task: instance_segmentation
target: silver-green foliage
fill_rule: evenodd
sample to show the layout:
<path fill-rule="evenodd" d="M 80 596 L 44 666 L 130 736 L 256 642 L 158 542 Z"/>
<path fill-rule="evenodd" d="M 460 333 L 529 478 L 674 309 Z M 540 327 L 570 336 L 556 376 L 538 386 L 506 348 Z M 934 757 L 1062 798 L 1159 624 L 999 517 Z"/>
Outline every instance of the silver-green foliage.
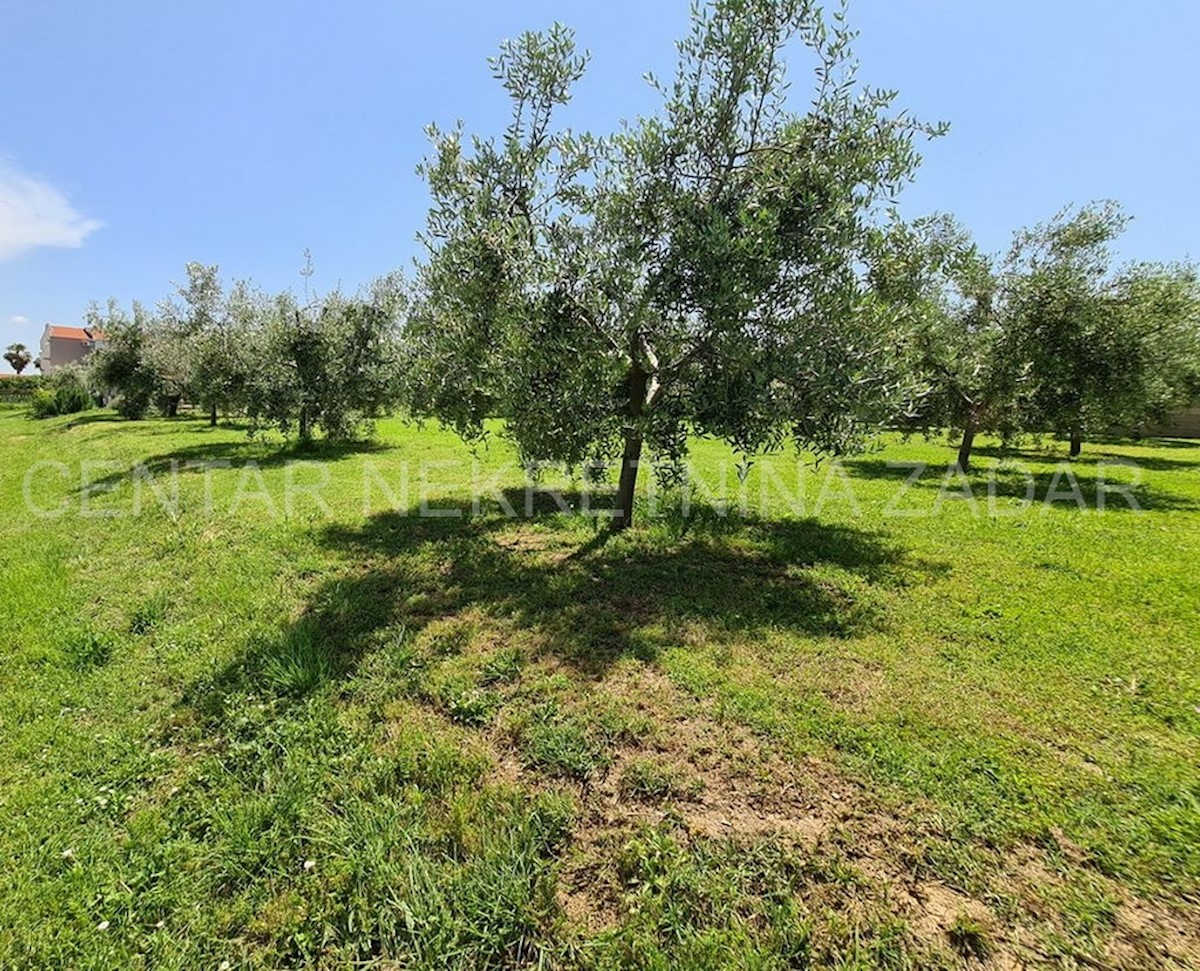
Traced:
<path fill-rule="evenodd" d="M 90 383 L 99 395 L 112 403 L 121 414 L 130 419 L 143 418 L 160 391 L 160 384 L 150 362 L 149 345 L 155 338 L 157 323 L 141 304 L 134 302 L 132 314 L 126 313 L 114 299 L 110 299 L 105 310 L 94 304 L 88 309 L 86 316 L 89 327 L 106 335 L 103 343 L 91 354 L 88 364 Z"/>
<path fill-rule="evenodd" d="M 1113 248 L 1129 220 L 1117 204 L 1110 202 L 1063 210 L 1051 220 L 1017 235 L 1009 260 L 1011 280 L 1010 316 L 1034 375 L 1035 386 L 1029 423 L 1050 430 L 1070 431 L 1076 446 L 1083 430 L 1102 431 L 1112 426 L 1130 426 L 1149 418 L 1158 418 L 1195 397 L 1200 383 L 1200 284 L 1195 267 L 1183 264 L 1117 264 Z"/>
<path fill-rule="evenodd" d="M 251 320 L 248 337 L 251 366 L 246 389 L 246 409 L 253 429 L 272 428 L 308 440 L 318 428 L 330 439 L 349 439 L 370 426 L 372 420 L 386 413 L 397 399 L 401 328 L 407 305 L 407 292 L 399 275 L 382 278 L 357 297 L 334 292 L 303 305 L 289 292 L 268 298 L 245 291 L 239 297 L 243 304 L 242 314 Z"/>
<path fill-rule="evenodd" d="M 662 468 L 678 468 L 689 431 L 719 436 L 749 454 L 787 441 L 829 452 L 846 450 L 895 410 L 906 391 L 898 362 L 905 314 L 874 291 L 869 270 L 880 255 L 879 216 L 919 165 L 914 139 L 938 131 L 894 110 L 895 93 L 859 85 L 842 11 L 828 19 L 808 0 L 716 0 L 696 9 L 672 82 L 651 81 L 662 96 L 662 108 L 606 137 L 576 133 L 555 122 L 587 64 L 561 25 L 505 43 L 490 65 L 512 100 L 512 122 L 500 138 L 465 138 L 462 127 L 429 130 L 435 151 L 422 167 L 432 195 L 419 280 L 420 301 L 409 332 L 409 382 L 414 410 L 442 418 L 470 440 L 482 436 L 485 418 L 498 414 L 525 458 L 581 464 L 622 456 L 625 473 L 648 442 Z M 784 61 L 798 49 L 815 61 L 816 88 L 800 108 L 790 96 Z"/>
<path fill-rule="evenodd" d="M 879 292 L 910 313 L 910 353 L 915 376 L 924 391 L 904 419 L 905 427 L 930 432 L 950 427 L 964 432 L 958 463 L 966 470 L 975 435 L 981 431 L 996 432 L 1007 438 L 1023 430 L 1024 404 L 1032 390 L 1031 368 L 1012 324 L 1008 303 L 1015 278 L 1006 264 L 981 252 L 965 229 L 949 216 L 938 215 L 893 225 L 883 240 L 885 255 L 872 270 Z"/>
<path fill-rule="evenodd" d="M 992 258 L 979 252 L 965 231 L 947 216 L 932 217 L 892 228 L 884 240 L 886 256 L 874 267 L 878 289 L 912 314 L 911 346 L 916 372 L 927 389 L 907 419 L 910 426 L 926 429 L 950 427 L 964 431 L 959 463 L 966 469 L 975 433 L 986 430 L 1008 437 L 1048 431 L 1071 432 L 1076 450 L 1083 431 L 1133 426 L 1148 419 L 1161 419 L 1200 395 L 1200 278 L 1192 265 L 1137 263 L 1118 268 L 1112 248 L 1128 221 L 1116 203 L 1103 203 L 1063 210 L 1048 222 L 1018 231 L 1007 254 Z"/>
<path fill-rule="evenodd" d="M 180 399 L 207 409 L 215 422 L 218 411 L 247 418 L 252 432 L 270 428 L 308 440 L 318 429 L 329 439 L 344 439 L 359 433 L 394 404 L 397 398 L 401 327 L 407 306 L 407 291 L 400 275 L 386 276 L 355 296 L 335 292 L 302 303 L 290 291 L 270 296 L 244 281 L 224 290 L 216 266 L 188 263 L 187 282 L 177 287 L 175 296 L 160 303 L 155 314 L 135 302 L 132 317 L 111 300 L 105 313 L 93 307 L 88 321 L 108 336 L 92 360 L 92 383 L 128 417 L 141 418 L 156 400 L 169 412 Z"/>

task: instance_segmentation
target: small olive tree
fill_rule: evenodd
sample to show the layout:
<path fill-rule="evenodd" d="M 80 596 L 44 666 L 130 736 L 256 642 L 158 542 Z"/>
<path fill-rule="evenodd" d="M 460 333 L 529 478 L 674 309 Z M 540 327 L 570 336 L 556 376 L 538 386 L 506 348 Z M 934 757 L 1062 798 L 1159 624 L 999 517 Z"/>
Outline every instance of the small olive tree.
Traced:
<path fill-rule="evenodd" d="M 105 335 L 105 342 L 91 354 L 88 363 L 89 383 L 100 396 L 111 401 L 120 414 L 131 419 L 142 419 L 160 391 L 157 377 L 147 358 L 147 346 L 152 339 L 155 325 L 152 317 L 141 304 L 134 302 L 132 315 L 128 314 L 111 298 L 105 311 L 94 303 L 86 313 L 89 328 L 101 330 Z"/>
<path fill-rule="evenodd" d="M 874 293 L 867 270 L 878 257 L 877 217 L 919 164 L 914 138 L 939 132 L 893 111 L 894 93 L 859 86 L 842 13 L 828 21 L 810 0 L 715 0 L 696 8 L 673 81 L 658 83 L 663 109 L 605 139 L 555 126 L 555 111 L 568 102 L 588 60 L 561 25 L 505 43 L 490 65 L 512 101 L 512 122 L 500 138 L 464 139 L 462 129 L 430 130 L 435 152 L 423 167 L 432 198 L 418 283 L 421 302 L 410 323 L 408 380 L 413 410 L 437 416 L 471 440 L 484 435 L 486 417 L 499 416 L 525 460 L 607 466 L 620 455 L 614 529 L 629 525 L 642 449 L 648 444 L 661 470 L 680 470 L 689 432 L 719 436 L 749 455 L 788 441 L 828 453 L 846 450 L 897 408 L 904 383 L 897 360 L 903 341 L 895 305 Z M 784 60 L 797 40 L 815 61 L 816 83 L 810 103 L 798 111 L 789 102 Z"/>
<path fill-rule="evenodd" d="M 1149 421 L 1164 421 L 1175 411 L 1200 400 L 1200 273 L 1194 265 L 1183 263 L 1171 264 L 1139 263 L 1127 267 L 1118 274 L 1113 289 L 1117 312 L 1124 317 L 1123 326 L 1135 338 L 1135 357 L 1126 361 L 1131 380 L 1125 382 L 1121 418 L 1127 425 L 1134 426 Z"/>
<path fill-rule="evenodd" d="M 245 306 L 248 299 L 249 284 L 237 282 L 227 295 L 220 281 L 218 266 L 191 262 L 186 265 L 187 282 L 176 286 L 176 295 L 160 305 L 161 328 L 154 357 L 161 380 L 190 401 L 208 411 L 210 427 L 216 425 L 219 411 L 232 412 L 244 407 L 250 374 Z"/>
<path fill-rule="evenodd" d="M 271 298 L 244 294 L 245 310 L 258 319 L 249 341 L 250 368 L 246 390 L 246 408 L 253 429 L 274 428 L 286 434 L 296 433 L 302 442 L 309 442 L 318 428 L 330 440 L 344 440 L 357 435 L 395 404 L 398 396 L 399 340 L 408 298 L 400 276 L 380 280 L 354 298 L 335 292 L 302 306 L 290 292 Z"/>

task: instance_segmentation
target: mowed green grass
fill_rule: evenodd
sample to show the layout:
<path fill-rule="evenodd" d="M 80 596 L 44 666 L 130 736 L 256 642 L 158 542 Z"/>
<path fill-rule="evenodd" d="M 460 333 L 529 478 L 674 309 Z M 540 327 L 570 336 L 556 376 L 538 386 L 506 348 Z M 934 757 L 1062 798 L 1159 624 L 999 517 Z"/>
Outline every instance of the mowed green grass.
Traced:
<path fill-rule="evenodd" d="M 1200 856 L 1200 446 L 1180 441 L 1091 444 L 1071 467 L 1085 510 L 1072 501 L 1061 442 L 1006 455 L 985 444 L 970 477 L 938 490 L 954 452 L 940 442 L 888 440 L 884 449 L 834 467 L 776 455 L 741 478 L 723 445 L 694 443 L 695 497 L 647 493 L 640 527 L 607 542 L 595 517 L 564 513 L 549 494 L 527 495 L 512 453 L 498 437 L 475 456 L 447 431 L 384 421 L 374 445 L 300 453 L 189 419 L 126 423 L 104 413 L 40 422 L 0 409 L 0 967 L 793 968 L 947 967 L 1012 960 L 1060 966 L 1185 967 L 1196 961 Z M 548 475 L 578 512 L 581 483 Z M 899 462 L 930 465 L 903 494 Z M 1054 486 L 1058 501 L 1022 507 L 1028 471 L 1038 501 Z M 1097 479 L 1134 486 L 1141 513 Z"/>

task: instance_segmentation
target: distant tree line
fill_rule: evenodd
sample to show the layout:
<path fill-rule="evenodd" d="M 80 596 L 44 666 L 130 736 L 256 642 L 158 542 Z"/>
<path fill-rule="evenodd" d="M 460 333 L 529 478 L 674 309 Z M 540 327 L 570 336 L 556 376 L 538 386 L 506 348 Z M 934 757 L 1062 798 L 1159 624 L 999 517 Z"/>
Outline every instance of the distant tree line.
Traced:
<path fill-rule="evenodd" d="M 137 302 L 128 313 L 115 302 L 88 310 L 88 325 L 105 333 L 104 341 L 90 358 L 90 385 L 127 418 L 139 419 L 153 409 L 174 417 L 183 401 L 203 410 L 214 427 L 222 414 L 246 420 L 252 432 L 271 428 L 308 442 L 318 430 L 328 439 L 346 439 L 364 431 L 374 419 L 399 405 L 400 336 L 408 295 L 400 277 L 386 277 L 353 297 L 336 291 L 302 303 L 290 291 L 271 296 L 242 281 L 224 289 L 216 267 L 191 262 L 174 296 L 152 310 Z"/>
<path fill-rule="evenodd" d="M 920 123 L 895 107 L 896 93 L 861 85 L 843 13 L 827 18 L 810 0 L 714 0 L 696 7 L 673 80 L 657 81 L 661 109 L 606 136 L 573 132 L 556 121 L 588 63 L 562 26 L 504 43 L 490 66 L 511 100 L 511 124 L 495 138 L 430 128 L 433 152 L 422 167 L 432 198 L 415 278 L 391 277 L 354 296 L 265 295 L 244 282 L 223 288 L 215 267 L 192 263 L 173 298 L 155 307 L 92 309 L 88 323 L 107 335 L 91 366 L 90 383 L 132 419 L 155 407 L 170 415 L 186 400 L 215 422 L 222 413 L 300 437 L 348 437 L 391 408 L 439 419 L 470 441 L 480 440 L 495 417 L 525 459 L 617 472 L 617 529 L 629 523 L 638 473 L 647 452 L 658 476 L 679 478 L 690 435 L 717 436 L 748 456 L 786 444 L 836 455 L 883 428 L 960 433 L 959 466 L 967 470 L 977 434 L 1064 433 L 1076 455 L 1085 436 L 1162 417 L 1200 395 L 1200 283 L 1191 264 L 1116 264 L 1112 249 L 1128 220 L 1112 202 L 1064 210 L 1045 223 L 1017 233 L 1007 254 L 984 254 L 950 216 L 900 221 L 893 201 L 919 168 L 918 140 L 940 136 L 945 126 Z M 792 101 L 785 65 L 803 50 L 816 70 L 811 97 Z"/>
<path fill-rule="evenodd" d="M 950 427 L 961 432 L 958 466 L 968 469 L 975 435 L 988 431 L 1008 439 L 1049 430 L 1069 439 L 1071 457 L 1079 454 L 1084 435 L 1164 420 L 1174 411 L 1200 398 L 1200 278 L 1191 264 L 1115 263 L 1110 247 L 1129 222 L 1115 202 L 1062 210 L 1048 222 L 1016 233 L 1008 253 L 998 258 L 982 254 L 959 225 L 944 215 L 892 228 L 889 256 L 878 268 L 877 285 L 890 299 L 910 302 L 912 318 L 910 363 L 923 390 L 901 422 L 904 427 L 928 430 Z"/>

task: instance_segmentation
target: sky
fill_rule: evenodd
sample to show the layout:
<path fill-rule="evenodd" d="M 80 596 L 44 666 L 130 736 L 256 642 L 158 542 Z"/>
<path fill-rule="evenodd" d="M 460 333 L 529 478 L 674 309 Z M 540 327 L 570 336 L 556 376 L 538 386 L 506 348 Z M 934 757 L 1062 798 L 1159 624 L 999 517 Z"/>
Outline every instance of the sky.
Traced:
<path fill-rule="evenodd" d="M 604 132 L 657 106 L 644 72 L 671 76 L 675 39 L 687 30 L 688 0 L 343 0 L 339 3 L 221 0 L 182 4 L 150 0 L 7 0 L 0 13 L 0 348 L 18 340 L 35 349 L 45 322 L 79 325 L 89 301 L 154 302 L 168 295 L 189 260 L 219 264 L 225 279 L 249 278 L 268 289 L 300 288 L 305 248 L 312 252 L 315 289 L 354 288 L 380 274 L 410 265 L 429 197 L 414 168 L 427 151 L 425 125 L 463 120 L 472 132 L 499 133 L 506 123 L 506 104 L 485 63 L 502 39 L 560 20 L 574 28 L 593 60 L 565 119 L 575 128 Z M 1126 258 L 1161 260 L 1199 257 L 1200 201 L 1197 188 L 1200 3 L 1165 0 L 1144 9 L 1113 0 L 849 0 L 850 23 L 862 33 L 856 46 L 865 82 L 900 91 L 899 104 L 923 119 L 949 121 L 950 134 L 923 147 L 925 162 L 900 205 L 909 217 L 937 211 L 954 213 L 989 251 L 1003 249 L 1014 229 L 1046 219 L 1064 205 L 1114 197 L 1136 218 L 1120 247 Z M 791 66 L 798 97 L 805 92 L 811 63 L 797 59 Z"/>

